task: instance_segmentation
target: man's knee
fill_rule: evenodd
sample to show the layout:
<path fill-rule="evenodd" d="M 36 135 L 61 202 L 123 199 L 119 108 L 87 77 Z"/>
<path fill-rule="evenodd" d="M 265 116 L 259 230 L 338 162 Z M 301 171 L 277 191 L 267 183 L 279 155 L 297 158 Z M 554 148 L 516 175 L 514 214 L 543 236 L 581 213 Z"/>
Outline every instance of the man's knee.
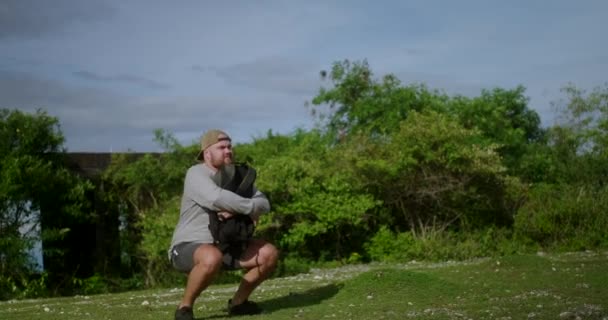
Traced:
<path fill-rule="evenodd" d="M 260 247 L 259 251 L 259 255 L 261 259 L 261 264 L 271 267 L 274 267 L 277 263 L 279 255 L 279 251 L 278 250 L 275 246 L 270 243 L 265 243 Z"/>
<path fill-rule="evenodd" d="M 250 243 L 244 254 L 240 257 L 239 263 L 242 268 L 248 270 L 255 268 L 263 267 L 263 269 L 268 271 L 273 270 L 277 263 L 279 255 L 279 252 L 275 246 L 263 240 L 255 239 L 250 242 Z"/>
<path fill-rule="evenodd" d="M 212 271 L 216 271 L 220 269 L 222 264 L 222 259 L 223 255 L 219 249 L 213 245 L 209 244 L 201 244 L 197 249 L 194 254 L 194 266 L 201 266 Z"/>

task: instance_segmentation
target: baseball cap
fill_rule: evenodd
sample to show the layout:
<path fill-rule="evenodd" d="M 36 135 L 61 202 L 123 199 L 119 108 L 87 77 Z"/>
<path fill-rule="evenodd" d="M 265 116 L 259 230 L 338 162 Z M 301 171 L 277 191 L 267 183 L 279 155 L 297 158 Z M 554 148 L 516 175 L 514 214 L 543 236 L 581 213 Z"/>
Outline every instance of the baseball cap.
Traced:
<path fill-rule="evenodd" d="M 200 146 L 200 150 L 197 156 L 197 160 L 202 160 L 204 151 L 206 149 L 210 146 L 218 142 L 227 140 L 228 141 L 232 141 L 228 134 L 221 130 L 213 129 L 208 131 L 201 137 Z"/>

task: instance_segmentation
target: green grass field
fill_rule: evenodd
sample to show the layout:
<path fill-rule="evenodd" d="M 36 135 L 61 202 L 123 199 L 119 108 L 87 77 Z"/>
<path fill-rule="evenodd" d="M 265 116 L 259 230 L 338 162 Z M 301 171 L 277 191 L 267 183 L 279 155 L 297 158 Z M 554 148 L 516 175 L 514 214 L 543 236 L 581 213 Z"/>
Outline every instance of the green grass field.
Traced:
<path fill-rule="evenodd" d="M 267 280 L 251 297 L 265 309 L 264 314 L 242 318 L 269 319 L 540 319 L 608 319 L 608 252 L 582 252 L 563 254 L 541 254 L 482 259 L 463 262 L 352 265 L 334 269 L 315 269 L 309 273 L 291 277 Z M 182 292 L 181 284 L 178 288 L 89 296 L 0 302 L 0 319 L 90 319 L 95 320 L 118 319 L 171 319 Z M 237 285 L 216 285 L 205 291 L 194 306 L 196 319 L 222 319 L 226 317 L 225 306 Z"/>

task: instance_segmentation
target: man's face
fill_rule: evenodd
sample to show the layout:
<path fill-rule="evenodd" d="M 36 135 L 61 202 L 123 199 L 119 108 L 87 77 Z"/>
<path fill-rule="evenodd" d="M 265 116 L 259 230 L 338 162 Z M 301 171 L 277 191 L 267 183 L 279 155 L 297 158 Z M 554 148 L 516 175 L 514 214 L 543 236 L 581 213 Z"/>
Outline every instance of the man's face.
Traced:
<path fill-rule="evenodd" d="M 222 140 L 212 145 L 205 150 L 205 157 L 207 164 L 208 164 L 217 169 L 219 169 L 222 165 L 227 164 L 231 164 L 233 156 L 232 147 L 230 140 Z M 220 136 L 220 139 L 228 137 Z"/>

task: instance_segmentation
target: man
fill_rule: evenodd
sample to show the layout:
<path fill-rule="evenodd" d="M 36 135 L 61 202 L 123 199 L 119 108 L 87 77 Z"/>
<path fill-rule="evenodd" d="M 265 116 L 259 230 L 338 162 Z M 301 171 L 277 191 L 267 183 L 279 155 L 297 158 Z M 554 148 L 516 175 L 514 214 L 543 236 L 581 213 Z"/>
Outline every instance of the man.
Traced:
<path fill-rule="evenodd" d="M 212 178 L 224 165 L 231 164 L 233 160 L 231 139 L 225 132 L 218 130 L 209 130 L 201 137 L 201 147 L 198 157 L 199 163 L 189 168 L 186 174 L 180 212 L 180 218 L 173 235 L 169 256 L 174 267 L 178 270 L 188 274 L 187 283 L 183 297 L 175 313 L 175 320 L 193 320 L 193 304 L 202 291 L 208 287 L 214 277 L 222 267 L 230 269 L 243 268 L 246 272 L 232 299 L 228 301 L 228 312 L 232 315 L 261 313 L 261 309 L 248 299 L 253 290 L 274 271 L 278 258 L 278 251 L 272 244 L 260 239 L 251 239 L 243 253 L 239 257 L 231 256 L 230 250 L 224 253 L 217 248 L 209 228 L 210 215 L 216 213 L 219 219 L 228 219 L 237 214 L 249 215 L 255 222 L 263 214 L 270 210 L 269 201 L 263 193 L 254 189 L 254 195 L 250 198 L 244 198 L 230 191 L 219 188 Z"/>

